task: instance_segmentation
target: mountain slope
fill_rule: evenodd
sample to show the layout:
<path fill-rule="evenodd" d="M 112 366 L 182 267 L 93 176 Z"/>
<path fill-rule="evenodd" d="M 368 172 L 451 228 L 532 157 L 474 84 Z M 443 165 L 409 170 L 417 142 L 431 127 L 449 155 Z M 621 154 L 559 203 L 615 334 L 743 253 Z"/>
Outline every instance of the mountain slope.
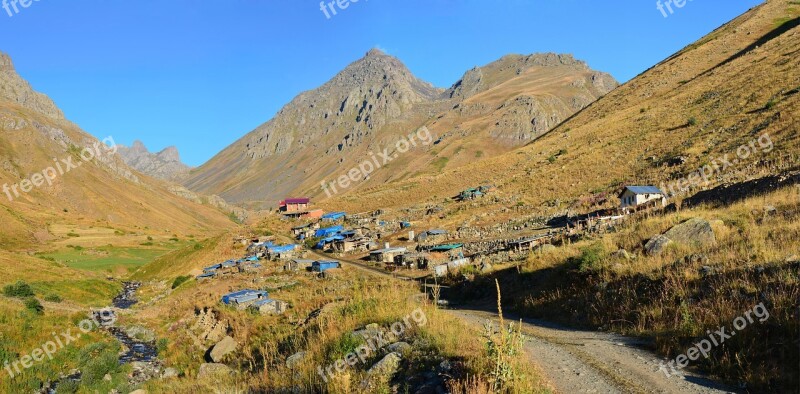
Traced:
<path fill-rule="evenodd" d="M 61 113 L 53 103 L 43 95 L 33 92 L 28 84 L 14 72 L 9 57 L 2 55 L 4 69 L 0 76 L 0 147 L 0 220 L 3 224 L 0 248 L 8 251 L 23 249 L 55 238 L 48 228 L 53 224 L 94 225 L 131 230 L 145 228 L 158 229 L 169 233 L 198 234 L 217 231 L 234 226 L 226 214 L 208 205 L 196 204 L 170 193 L 161 182 L 137 175 L 127 167 L 109 146 L 113 144 L 113 138 L 106 139 L 104 144 L 61 117 Z"/>
<path fill-rule="evenodd" d="M 123 161 L 129 166 L 140 172 L 159 179 L 170 181 L 177 181 L 184 178 L 192 168 L 182 162 L 177 148 L 173 146 L 156 153 L 151 153 L 141 141 L 135 141 L 131 147 L 119 146 L 118 152 Z"/>
<path fill-rule="evenodd" d="M 382 151 L 424 125 L 439 137 L 436 146 L 418 146 L 351 189 L 375 185 L 421 173 L 438 171 L 445 166 L 458 166 L 472 161 L 476 154 L 490 156 L 529 141 L 615 87 L 616 83 L 609 75 L 596 72 L 567 55 L 508 56 L 486 67 L 474 69 L 449 90 L 438 89 L 416 78 L 400 61 L 377 50 L 372 50 L 363 58 L 350 65 L 320 88 L 300 94 L 271 120 L 239 140 L 192 173 L 185 185 L 193 190 L 220 195 L 228 200 L 270 206 L 289 194 L 324 196 L 319 182 L 337 177 L 370 157 L 372 153 Z"/>
<path fill-rule="evenodd" d="M 604 192 L 614 194 L 624 184 L 669 184 L 685 177 L 719 158 L 736 158 L 737 150 L 745 145 L 757 151 L 748 158 L 714 174 L 712 183 L 750 177 L 760 169 L 789 168 L 797 164 L 798 140 L 797 119 L 800 84 L 800 33 L 797 27 L 800 8 L 788 0 L 766 2 L 720 28 L 607 95 L 542 137 L 517 150 L 435 175 L 407 180 L 331 200 L 327 205 L 333 209 L 362 210 L 436 202 L 478 182 L 498 185 L 499 202 L 493 207 L 468 208 L 457 217 L 447 219 L 455 227 L 465 216 L 474 222 L 488 224 L 511 219 L 507 208 L 510 201 L 521 201 L 537 214 L 559 214 L 576 207 L 580 200 Z M 765 153 L 757 139 L 766 133 L 774 145 L 774 150 Z M 616 204 L 610 197 L 608 207 Z"/>

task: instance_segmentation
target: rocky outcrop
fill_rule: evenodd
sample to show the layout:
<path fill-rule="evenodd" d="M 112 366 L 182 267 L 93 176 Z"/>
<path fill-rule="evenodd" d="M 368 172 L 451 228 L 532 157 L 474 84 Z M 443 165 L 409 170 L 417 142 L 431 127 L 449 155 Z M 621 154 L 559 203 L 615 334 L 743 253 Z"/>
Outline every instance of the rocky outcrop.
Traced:
<path fill-rule="evenodd" d="M 151 153 L 141 141 L 135 141 L 131 147 L 118 146 L 118 152 L 120 156 L 126 164 L 140 172 L 153 177 L 169 181 L 179 181 L 187 176 L 191 168 L 187 165 L 181 162 L 180 156 L 176 147 L 169 147 L 157 153 Z"/>
<path fill-rule="evenodd" d="M 388 383 L 400 368 L 400 364 L 402 360 L 402 356 L 399 353 L 393 352 L 387 355 L 371 367 L 367 372 L 367 377 L 362 381 L 360 386 L 362 389 L 370 392 Z"/>
<path fill-rule="evenodd" d="M 716 244 L 716 237 L 711 225 L 707 220 L 700 218 L 693 218 L 675 226 L 663 235 L 676 243 L 693 246 L 706 246 Z"/>
<path fill-rule="evenodd" d="M 225 358 L 227 356 L 232 353 L 237 349 L 238 345 L 236 341 L 230 336 L 226 336 L 220 341 L 211 348 L 209 352 L 209 358 L 213 361 L 217 363 L 222 362 Z"/>
<path fill-rule="evenodd" d="M 41 93 L 34 91 L 30 84 L 18 75 L 13 65 L 11 58 L 7 54 L 0 52 L 0 98 L 9 100 L 26 108 L 42 114 L 54 119 L 63 119 L 64 117 L 62 112 L 50 98 Z"/>
<path fill-rule="evenodd" d="M 661 254 L 671 243 L 677 243 L 685 246 L 698 247 L 705 247 L 716 243 L 716 237 L 711 225 L 707 220 L 700 218 L 693 218 L 673 227 L 668 231 L 662 235 L 658 235 L 649 240 L 645 245 L 645 252 L 651 256 L 656 256 Z"/>

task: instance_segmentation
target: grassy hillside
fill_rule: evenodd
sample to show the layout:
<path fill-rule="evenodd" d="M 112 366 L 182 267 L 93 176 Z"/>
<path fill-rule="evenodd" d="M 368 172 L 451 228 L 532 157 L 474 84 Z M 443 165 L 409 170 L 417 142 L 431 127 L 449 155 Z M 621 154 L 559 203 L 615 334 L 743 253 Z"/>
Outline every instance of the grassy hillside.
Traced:
<path fill-rule="evenodd" d="M 570 324 L 654 338 L 657 351 L 671 358 L 676 357 L 713 332 L 725 326 L 731 333 L 735 319 L 762 304 L 767 313 L 712 350 L 709 357 L 691 363 L 691 368 L 699 368 L 735 384 L 744 383 L 754 392 L 785 392 L 800 385 L 797 365 L 800 360 L 800 315 L 800 260 L 796 242 L 800 235 L 800 190 L 791 187 L 727 204 L 705 205 L 660 216 L 634 218 L 620 226 L 612 233 L 587 237 L 579 242 L 563 245 L 555 251 L 532 256 L 518 269 L 512 269 L 461 283 L 451 292 L 454 297 L 473 301 L 491 299 L 493 279 L 499 278 L 514 310 L 527 317 L 539 317 Z M 647 240 L 690 218 L 701 218 L 711 221 L 717 243 L 703 247 L 675 244 L 660 256 L 647 256 L 643 247 Z M 623 249 L 634 257 L 626 258 L 616 251 Z"/>
<path fill-rule="evenodd" d="M 679 179 L 726 155 L 736 160 L 739 147 L 754 144 L 757 152 L 714 175 L 712 186 L 724 175 L 732 175 L 734 179 L 743 179 L 762 170 L 766 173 L 775 172 L 775 167 L 788 168 L 796 166 L 798 149 L 797 118 L 800 87 L 800 44 L 797 25 L 800 7 L 790 0 L 779 0 L 763 4 L 715 31 L 607 95 L 542 137 L 522 148 L 497 157 L 477 161 L 464 167 L 374 187 L 328 201 L 324 204 L 331 209 L 354 211 L 428 203 L 438 203 L 464 189 L 484 182 L 498 186 L 499 204 L 467 207 L 461 216 L 486 215 L 500 222 L 509 216 L 501 213 L 508 207 L 506 201 L 520 202 L 541 214 L 561 213 L 581 200 L 604 192 L 617 192 L 623 184 L 662 184 Z M 756 140 L 766 134 L 775 148 L 765 153 Z M 611 198 L 607 206 L 616 204 Z"/>

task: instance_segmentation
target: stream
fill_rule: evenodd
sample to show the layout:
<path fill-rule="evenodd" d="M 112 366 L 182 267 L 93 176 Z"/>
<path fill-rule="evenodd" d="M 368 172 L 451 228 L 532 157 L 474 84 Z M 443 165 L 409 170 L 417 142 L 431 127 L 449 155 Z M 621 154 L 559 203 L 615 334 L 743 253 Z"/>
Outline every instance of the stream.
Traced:
<path fill-rule="evenodd" d="M 141 383 L 155 376 L 160 372 L 161 366 L 157 358 L 158 354 L 155 341 L 144 341 L 134 338 L 123 328 L 116 326 L 116 316 L 110 308 L 103 312 L 95 311 L 93 317 L 100 323 L 102 328 L 106 330 L 123 345 L 123 351 L 119 356 L 119 364 L 134 364 L 131 380 L 132 383 Z M 123 282 L 123 291 L 112 300 L 112 307 L 121 310 L 130 308 L 139 301 L 135 298 L 135 293 L 142 284 L 138 282 Z M 73 371 L 67 376 L 62 376 L 59 380 L 53 381 L 50 385 L 43 388 L 42 393 L 57 394 L 57 387 L 60 382 L 67 381 L 81 382 L 81 371 Z"/>
<path fill-rule="evenodd" d="M 129 336 L 125 329 L 115 326 L 109 326 L 105 328 L 128 350 L 120 356 L 120 363 L 123 364 L 135 362 L 141 362 L 148 363 L 157 359 L 157 349 L 154 341 L 144 341 L 138 340 Z M 120 309 L 128 309 L 139 301 L 135 298 L 135 293 L 142 284 L 138 282 L 123 282 L 123 292 L 115 297 L 112 302 L 113 307 Z"/>

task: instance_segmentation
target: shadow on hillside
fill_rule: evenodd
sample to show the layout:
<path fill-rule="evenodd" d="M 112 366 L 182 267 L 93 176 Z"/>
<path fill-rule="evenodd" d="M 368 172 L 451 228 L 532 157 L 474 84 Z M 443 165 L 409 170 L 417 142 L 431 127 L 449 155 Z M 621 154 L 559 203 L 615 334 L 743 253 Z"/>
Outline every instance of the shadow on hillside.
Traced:
<path fill-rule="evenodd" d="M 794 170 L 778 175 L 774 175 L 730 185 L 722 185 L 709 190 L 699 192 L 694 195 L 683 200 L 683 207 L 689 207 L 703 204 L 707 204 L 713 207 L 718 207 L 727 206 L 754 196 L 774 191 L 784 187 L 795 185 L 800 185 L 800 172 Z"/>
<path fill-rule="evenodd" d="M 746 327 L 735 337 L 725 342 L 726 347 L 716 347 L 714 361 L 700 360 L 693 365 L 703 371 L 724 376 L 730 380 L 740 380 L 743 376 L 738 368 L 747 367 L 746 373 L 757 377 L 749 383 L 762 389 L 796 387 L 800 378 L 795 367 L 800 360 L 798 310 L 785 307 L 787 302 L 800 296 L 800 286 L 795 282 L 783 280 L 788 275 L 795 275 L 800 269 L 800 263 L 752 265 L 735 267 L 723 272 L 695 265 L 679 263 L 666 267 L 662 274 L 639 274 L 608 279 L 595 273 L 579 272 L 571 261 L 563 265 L 519 274 L 515 268 L 499 271 L 450 288 L 443 296 L 457 302 L 457 309 L 496 313 L 496 279 L 500 284 L 504 314 L 509 320 L 522 318 L 524 322 L 538 326 L 571 332 L 582 330 L 596 330 L 638 333 L 642 335 L 655 334 L 629 344 L 654 349 L 674 357 L 693 346 L 703 335 L 692 335 L 732 324 L 733 319 L 763 301 L 771 316 Z M 721 308 L 723 304 L 731 304 L 725 316 L 707 316 L 698 322 L 693 317 Z M 689 270 L 706 272 L 695 279 L 683 279 L 677 284 L 675 278 L 685 278 L 683 272 Z"/>

